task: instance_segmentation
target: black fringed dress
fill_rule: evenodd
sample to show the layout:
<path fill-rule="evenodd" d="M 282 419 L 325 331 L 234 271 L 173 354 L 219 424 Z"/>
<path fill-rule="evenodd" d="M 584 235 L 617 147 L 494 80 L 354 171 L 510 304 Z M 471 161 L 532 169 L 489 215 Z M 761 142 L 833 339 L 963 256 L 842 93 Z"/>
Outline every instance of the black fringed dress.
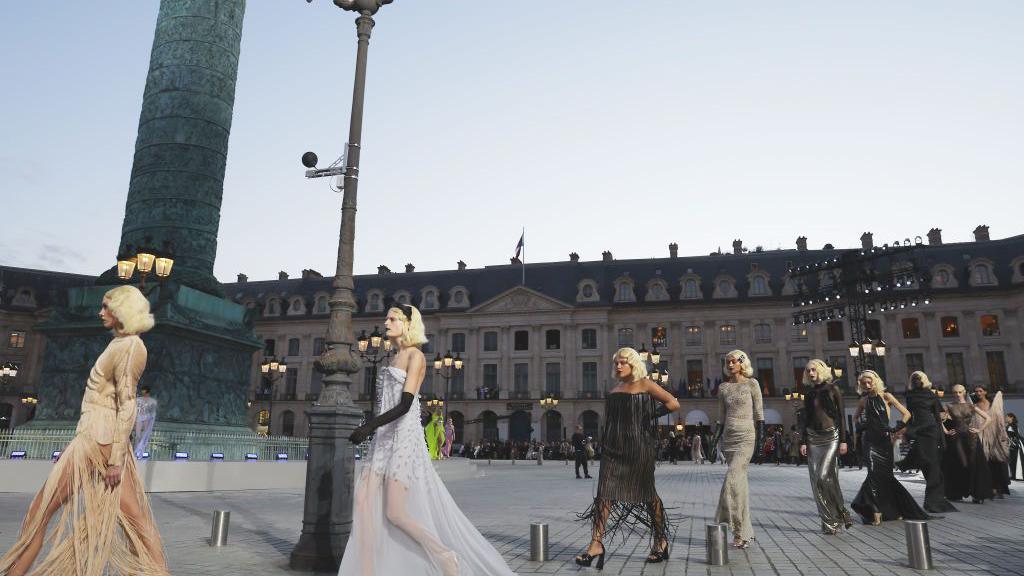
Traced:
<path fill-rule="evenodd" d="M 590 507 L 578 516 L 581 520 L 590 520 L 594 535 L 613 536 L 624 528 L 631 533 L 647 529 L 654 544 L 671 539 L 671 528 L 662 501 L 656 492 L 654 477 L 658 438 L 654 420 L 658 403 L 649 393 L 612 392 L 606 399 L 606 426 L 602 441 L 603 449 L 596 497 Z"/>

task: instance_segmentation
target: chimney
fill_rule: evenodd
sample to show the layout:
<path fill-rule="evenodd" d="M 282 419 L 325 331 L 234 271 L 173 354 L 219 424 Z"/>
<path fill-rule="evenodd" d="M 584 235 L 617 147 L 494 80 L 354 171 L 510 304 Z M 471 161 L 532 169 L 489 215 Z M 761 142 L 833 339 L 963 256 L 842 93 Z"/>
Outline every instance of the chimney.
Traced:
<path fill-rule="evenodd" d="M 578 253 L 574 252 L 573 252 L 569 254 L 570 260 L 570 262 L 579 262 L 580 257 Z"/>
<path fill-rule="evenodd" d="M 941 229 L 933 228 L 929 230 L 927 236 L 929 245 L 937 246 L 942 245 Z"/>
<path fill-rule="evenodd" d="M 742 254 L 743 250 L 743 245 L 742 240 L 737 239 L 732 242 L 733 250 L 733 254 L 737 255 Z"/>
<path fill-rule="evenodd" d="M 611 252 L 609 251 L 605 251 L 603 252 L 602 253 L 602 260 L 605 262 L 609 262 L 613 261 L 613 256 Z"/>
<path fill-rule="evenodd" d="M 862 234 L 861 238 L 862 250 L 871 250 L 873 247 L 873 234 L 870 232 L 866 232 Z"/>
<path fill-rule="evenodd" d="M 243 274 L 244 273 L 239 273 L 237 276 L 237 283 L 246 283 L 248 279 L 247 275 Z"/>
<path fill-rule="evenodd" d="M 285 280 L 289 279 L 289 277 L 288 273 L 284 271 L 280 271 L 278 276 L 279 280 Z"/>
<path fill-rule="evenodd" d="M 318 271 L 311 269 L 302 269 L 302 279 L 314 279 L 323 277 Z"/>
<path fill-rule="evenodd" d="M 391 270 L 385 265 L 382 265 L 378 266 L 378 275 L 383 275 L 392 273 L 391 272 Z"/>
<path fill-rule="evenodd" d="M 673 242 L 669 244 L 669 248 L 670 258 L 674 259 L 679 257 L 678 256 L 678 244 Z"/>
<path fill-rule="evenodd" d="M 990 240 L 989 229 L 988 225 L 980 225 L 974 230 L 975 242 L 984 242 Z"/>
<path fill-rule="evenodd" d="M 807 251 L 807 238 L 804 236 L 799 236 L 796 241 L 797 250 L 801 252 Z"/>
<path fill-rule="evenodd" d="M 457 264 L 459 272 L 460 271 L 464 271 L 467 269 L 467 265 L 464 261 L 460 260 Z"/>
<path fill-rule="evenodd" d="M 411 263 L 407 263 L 405 266 L 405 272 L 408 273 L 413 273 L 415 270 L 415 266 Z"/>

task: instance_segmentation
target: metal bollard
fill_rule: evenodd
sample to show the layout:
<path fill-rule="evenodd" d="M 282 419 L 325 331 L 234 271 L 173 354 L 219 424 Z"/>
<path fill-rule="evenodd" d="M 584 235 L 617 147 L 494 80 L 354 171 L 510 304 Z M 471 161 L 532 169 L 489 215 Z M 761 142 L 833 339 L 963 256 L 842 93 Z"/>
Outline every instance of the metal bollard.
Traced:
<path fill-rule="evenodd" d="M 530 561 L 543 562 L 549 560 L 549 538 L 548 525 L 545 523 L 532 523 L 530 526 Z"/>
<path fill-rule="evenodd" d="M 905 533 L 909 563 L 912 568 L 919 570 L 927 570 L 933 568 L 927 522 L 922 520 L 904 520 Z"/>
<path fill-rule="evenodd" d="M 213 521 L 210 542 L 210 546 L 225 546 L 227 543 L 228 532 L 230 520 L 230 511 L 218 510 L 213 512 Z"/>
<path fill-rule="evenodd" d="M 706 524 L 706 560 L 709 565 L 720 566 L 728 564 L 727 528 L 727 524 Z"/>

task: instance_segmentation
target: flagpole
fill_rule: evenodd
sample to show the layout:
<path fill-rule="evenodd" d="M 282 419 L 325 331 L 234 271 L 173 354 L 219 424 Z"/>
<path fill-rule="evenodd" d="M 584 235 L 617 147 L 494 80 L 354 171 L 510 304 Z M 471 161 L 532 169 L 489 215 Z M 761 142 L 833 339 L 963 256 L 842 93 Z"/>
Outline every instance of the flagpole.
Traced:
<path fill-rule="evenodd" d="M 522 257 L 521 261 L 522 269 L 522 276 L 521 285 L 525 286 L 525 225 L 522 230 Z"/>

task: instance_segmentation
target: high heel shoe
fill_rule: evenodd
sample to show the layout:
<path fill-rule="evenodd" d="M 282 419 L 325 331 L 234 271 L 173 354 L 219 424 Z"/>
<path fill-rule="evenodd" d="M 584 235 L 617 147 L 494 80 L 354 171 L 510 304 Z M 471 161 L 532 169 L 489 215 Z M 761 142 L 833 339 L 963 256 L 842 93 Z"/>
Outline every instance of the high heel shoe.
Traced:
<path fill-rule="evenodd" d="M 874 513 L 873 515 L 873 519 L 870 525 L 877 526 L 881 524 L 882 516 L 882 514 L 880 513 Z"/>
<path fill-rule="evenodd" d="M 600 554 L 593 555 L 588 552 L 585 552 L 575 557 L 575 563 L 580 566 L 589 567 L 596 557 L 597 563 L 595 567 L 599 570 L 603 569 L 605 554 L 605 549 L 602 542 L 597 540 L 592 540 L 592 542 L 596 542 L 601 545 L 601 550 Z"/>
<path fill-rule="evenodd" d="M 665 542 L 663 547 L 659 550 L 652 550 L 645 560 L 645 563 L 659 563 L 665 561 L 669 559 L 669 549 L 668 544 L 669 543 Z"/>

